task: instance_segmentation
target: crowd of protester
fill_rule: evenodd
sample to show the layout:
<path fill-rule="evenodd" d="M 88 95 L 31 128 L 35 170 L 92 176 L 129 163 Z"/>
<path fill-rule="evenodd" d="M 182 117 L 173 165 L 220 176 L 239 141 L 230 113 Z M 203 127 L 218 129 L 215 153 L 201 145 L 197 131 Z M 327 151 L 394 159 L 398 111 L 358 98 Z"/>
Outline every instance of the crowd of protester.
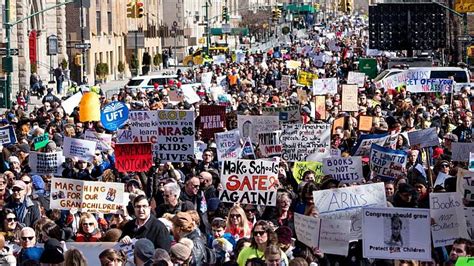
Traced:
<path fill-rule="evenodd" d="M 472 241 L 467 239 L 457 239 L 452 246 L 432 249 L 432 262 L 366 259 L 362 255 L 361 241 L 351 242 L 348 256 L 326 254 L 303 244 L 296 239 L 294 218 L 296 213 L 318 217 L 318 210 L 314 207 L 313 191 L 347 186 L 329 176 L 317 177 L 313 171 L 305 172 L 301 184 L 297 183 L 291 171 L 293 163 L 280 161 L 279 187 L 276 206 L 261 206 L 226 203 L 219 201 L 219 192 L 222 188 L 214 139 L 203 139 L 197 130 L 196 139 L 209 143 L 200 160 L 178 163 L 162 163 L 156 159 L 148 172 L 130 173 L 118 173 L 113 150 L 106 152 L 97 151 L 93 163 L 68 157 L 61 177 L 79 180 L 125 183 L 125 189 L 130 195 L 130 204 L 115 214 L 82 213 L 76 210 L 56 210 L 49 207 L 52 175 L 31 175 L 28 160 L 33 138 L 48 133 L 50 141 L 40 152 L 61 151 L 64 137 L 82 138 L 86 130 L 110 133 L 98 122 L 80 122 L 78 108 L 69 116 L 64 110 L 59 99 L 50 89 L 43 98 L 42 105 L 26 111 L 23 104 L 17 104 L 0 118 L 0 126 L 11 125 L 15 127 L 18 143 L 2 147 L 0 185 L 0 265 L 87 265 L 89 259 L 77 248 L 68 248 L 70 242 L 114 242 L 134 245 L 131 253 L 115 248 L 101 251 L 99 257 L 101 265 L 380 265 L 453 265 L 459 256 L 472 256 L 474 252 Z M 361 133 L 357 129 L 357 118 L 361 115 L 375 116 L 371 133 L 400 132 L 436 127 L 441 145 L 433 148 L 426 154 L 416 147 L 409 147 L 401 134 L 396 147 L 409 153 L 405 174 L 384 183 L 388 207 L 429 208 L 429 193 L 433 191 L 456 191 L 456 180 L 452 178 L 436 187 L 416 170 L 423 160 L 430 160 L 434 176 L 441 172 L 454 176 L 459 168 L 467 168 L 465 164 L 452 161 L 451 142 L 472 142 L 471 88 L 466 87 L 458 94 L 439 95 L 431 94 L 411 94 L 401 87 L 397 92 L 377 88 L 368 78 L 358 97 L 359 112 L 340 112 L 341 94 L 326 95 L 326 123 L 332 123 L 337 117 L 348 116 L 349 126 L 339 129 L 331 137 L 332 148 L 341 150 L 343 156 L 347 156 Z M 294 81 L 286 91 L 275 87 L 283 75 L 290 75 L 297 80 L 297 70 L 287 68 L 284 61 L 292 59 L 303 63 L 299 69 L 318 74 L 320 78 L 337 77 L 340 85 L 344 83 L 350 71 L 355 71 L 356 58 L 366 56 L 367 36 L 363 30 L 366 25 L 362 19 L 341 18 L 307 30 L 307 36 L 295 36 L 293 42 L 278 50 L 260 53 L 247 54 L 244 62 L 234 63 L 229 55 L 226 64 L 200 66 L 178 73 L 180 83 L 200 83 L 202 73 L 213 71 L 212 87 L 216 85 L 219 76 L 226 76 L 224 88 L 231 96 L 227 116 L 227 131 L 237 127 L 236 114 L 260 115 L 262 107 L 299 105 L 303 123 L 317 123 L 322 122 L 311 115 L 311 94 L 309 88 L 303 87 L 310 96 L 309 102 L 299 102 L 296 92 L 298 85 Z M 202 101 L 192 104 L 182 101 L 175 105 L 171 104 L 167 94 L 172 85 L 149 91 L 133 91 L 124 87 L 115 95 L 101 96 L 101 104 L 121 100 L 132 110 L 183 109 L 197 111 L 199 105 L 218 104 L 203 87 L 195 88 Z M 326 34 L 335 33 L 340 51 L 330 51 Z M 378 182 L 377 177 L 372 177 L 367 162 L 364 166 L 364 182 Z M 379 70 L 386 68 L 387 59 L 383 56 L 376 56 Z M 325 53 L 324 62 L 312 60 L 321 53 Z"/>

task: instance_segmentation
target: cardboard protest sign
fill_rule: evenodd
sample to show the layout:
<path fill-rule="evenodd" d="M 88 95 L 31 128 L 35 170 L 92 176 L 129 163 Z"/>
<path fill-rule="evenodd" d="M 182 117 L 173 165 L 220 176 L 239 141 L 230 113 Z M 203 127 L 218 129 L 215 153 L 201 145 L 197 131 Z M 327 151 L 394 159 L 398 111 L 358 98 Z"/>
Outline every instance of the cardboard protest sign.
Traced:
<path fill-rule="evenodd" d="M 52 209 L 67 210 L 74 209 L 83 212 L 115 213 L 119 208 L 124 208 L 123 203 L 124 187 L 124 183 L 87 181 L 59 178 L 53 178 L 51 185 L 50 203 Z"/>
<path fill-rule="evenodd" d="M 223 186 L 223 191 L 221 192 L 219 197 L 222 202 L 226 202 L 257 205 L 276 206 L 276 196 L 278 184 L 279 183 L 278 179 L 279 163 L 277 162 L 265 160 L 224 160 L 222 165 L 221 174 L 221 183 Z"/>
<path fill-rule="evenodd" d="M 295 105 L 294 106 L 276 107 L 262 107 L 262 115 L 274 116 L 278 116 L 280 121 L 280 122 L 285 123 L 287 122 L 296 123 L 300 122 L 301 119 L 299 106 Z"/>
<path fill-rule="evenodd" d="M 310 72 L 300 70 L 299 72 L 298 70 L 297 83 L 308 87 L 312 85 L 313 81 L 313 80 L 318 78 L 318 75 Z"/>
<path fill-rule="evenodd" d="M 118 131 L 119 141 L 121 143 L 152 143 L 152 150 L 154 158 L 158 158 L 158 150 L 159 148 L 157 143 L 158 129 L 158 115 L 157 111 L 130 111 L 129 114 L 128 124 L 130 127 L 130 131 Z"/>
<path fill-rule="evenodd" d="M 444 94 L 453 92 L 454 80 L 448 79 L 410 79 L 406 81 L 407 85 L 407 91 L 414 93 L 440 93 Z"/>
<path fill-rule="evenodd" d="M 336 134 L 336 129 L 339 127 L 343 129 L 344 129 L 345 121 L 345 117 L 340 117 L 333 120 L 332 130 L 332 133 L 333 135 Z"/>
<path fill-rule="evenodd" d="M 226 159 L 237 159 L 241 152 L 240 137 L 240 133 L 238 130 L 226 131 L 228 132 L 216 133 L 215 135 L 217 150 L 218 161 L 222 161 Z"/>
<path fill-rule="evenodd" d="M 430 226 L 430 215 L 429 210 L 425 209 L 393 208 L 364 208 L 363 213 L 363 257 L 366 258 L 416 260 L 431 261 Z"/>
<path fill-rule="evenodd" d="M 384 187 L 384 182 L 343 188 L 314 191 L 313 195 L 315 206 L 318 210 L 322 219 L 351 220 L 351 240 L 360 239 L 362 238 L 362 207 L 368 206 L 381 207 L 386 206 L 386 197 Z"/>
<path fill-rule="evenodd" d="M 280 130 L 276 130 L 278 131 L 268 132 L 262 132 L 258 133 L 258 145 L 261 156 L 264 157 L 281 156 L 282 150 L 282 145 L 280 139 L 282 131 Z"/>
<path fill-rule="evenodd" d="M 195 156 L 197 160 L 203 160 L 202 156 L 204 151 L 207 147 L 207 144 L 205 142 L 201 141 L 195 141 L 194 144 L 194 150 Z"/>
<path fill-rule="evenodd" d="M 421 148 L 437 146 L 440 144 L 436 129 L 434 126 L 433 128 L 429 128 L 421 130 L 413 131 L 408 132 L 408 136 L 409 140 L 411 146 L 420 145 Z"/>
<path fill-rule="evenodd" d="M 322 164 L 321 162 L 317 162 L 305 161 L 304 162 L 296 161 L 294 164 L 292 171 L 293 176 L 295 180 L 296 180 L 298 184 L 301 183 L 305 172 L 309 170 L 315 172 L 315 183 L 320 183 L 321 180 L 324 175 L 322 169 Z"/>
<path fill-rule="evenodd" d="M 370 154 L 370 150 L 373 143 L 377 144 L 381 146 L 385 143 L 388 138 L 388 134 L 362 134 L 357 141 L 356 144 L 352 150 L 352 155 L 355 156 L 367 156 Z"/>
<path fill-rule="evenodd" d="M 432 238 L 434 247 L 439 247 L 452 245 L 455 239 L 462 237 L 464 238 L 468 238 L 466 221 L 461 194 L 456 192 L 450 193 L 429 193 L 430 201 L 430 211 L 431 217 L 434 222 L 431 226 Z"/>
<path fill-rule="evenodd" d="M 158 157 L 163 162 L 186 162 L 194 160 L 194 111 L 172 110 L 158 110 L 158 132 L 157 136 L 158 150 Z"/>
<path fill-rule="evenodd" d="M 253 143 L 258 143 L 258 132 L 266 132 L 278 130 L 280 129 L 279 117 L 275 116 L 262 116 L 238 115 L 237 118 L 238 128 L 242 139 L 249 137 Z"/>
<path fill-rule="evenodd" d="M 129 110 L 127 106 L 122 102 L 115 101 L 105 105 L 101 112 L 101 122 L 104 127 L 105 128 L 110 131 L 115 131 L 119 128 L 124 124 L 125 124 L 128 119 L 129 114 Z"/>
<path fill-rule="evenodd" d="M 473 202 L 474 200 L 474 172 L 471 172 L 461 168 L 458 168 L 457 179 L 457 192 L 461 194 L 463 198 L 464 199 L 469 202 Z"/>
<path fill-rule="evenodd" d="M 10 125 L 10 126 L 1 127 L 0 130 L 0 145 L 2 145 L 13 144 L 17 142 L 17 140 L 13 126 Z"/>
<path fill-rule="evenodd" d="M 225 126 L 226 106 L 208 105 L 199 105 L 199 114 L 200 122 L 199 127 L 201 130 L 201 136 L 206 139 L 213 138 L 215 133 L 223 132 L 226 125 Z"/>
<path fill-rule="evenodd" d="M 343 85 L 342 88 L 342 98 L 341 96 L 342 102 L 342 106 L 341 110 L 344 111 L 357 111 L 359 110 L 358 99 L 358 89 L 357 85 Z"/>
<path fill-rule="evenodd" d="M 29 165 L 31 169 L 31 174 L 41 175 L 45 175 L 52 174 L 55 176 L 61 176 L 63 169 L 62 165 L 65 161 L 65 157 L 63 156 L 62 152 L 58 151 L 60 152 L 44 153 L 34 152 L 30 152 L 28 157 L 29 161 Z"/>
<path fill-rule="evenodd" d="M 326 175 L 331 175 L 335 179 L 343 183 L 352 183 L 361 181 L 363 179 L 362 162 L 361 157 L 357 156 L 358 157 L 335 157 L 323 158 L 323 173 Z"/>
<path fill-rule="evenodd" d="M 398 177 L 403 175 L 403 169 L 405 168 L 407 160 L 407 152 L 400 150 L 395 150 L 388 148 L 383 147 L 376 144 L 372 144 L 370 156 L 370 167 L 372 172 L 374 176 L 378 176 L 384 179 L 392 180 Z"/>
<path fill-rule="evenodd" d="M 80 159 L 90 162 L 92 162 L 94 157 L 97 143 L 92 141 L 72 138 L 64 137 L 63 148 L 63 153 L 65 157 Z"/>
<path fill-rule="evenodd" d="M 34 148 L 36 151 L 42 148 L 46 147 L 49 141 L 49 135 L 50 134 L 46 133 L 44 135 L 38 136 L 33 139 Z"/>
<path fill-rule="evenodd" d="M 115 144 L 116 167 L 119 172 L 145 172 L 149 170 L 152 165 L 151 143 L 133 143 L 129 144 Z"/>
<path fill-rule="evenodd" d="M 469 154 L 470 152 L 474 152 L 474 143 L 468 143 L 454 142 L 450 145 L 452 145 L 452 161 L 468 162 L 469 158 Z"/>
<path fill-rule="evenodd" d="M 350 71 L 349 71 L 348 75 L 347 84 L 354 84 L 358 86 L 359 87 L 363 87 L 365 83 L 365 73 Z"/>
<path fill-rule="evenodd" d="M 373 121 L 373 117 L 371 116 L 367 116 L 361 115 L 360 117 L 359 115 L 358 128 L 361 132 L 362 131 L 370 132 L 372 129 Z"/>
<path fill-rule="evenodd" d="M 112 134 L 100 133 L 90 130 L 86 130 L 84 135 L 84 139 L 92 141 L 97 142 L 97 149 L 101 151 L 106 152 L 112 149 Z"/>
<path fill-rule="evenodd" d="M 316 95 L 315 98 L 315 117 L 313 117 L 317 120 L 325 120 L 326 118 L 326 100 L 324 95 Z"/>
<path fill-rule="evenodd" d="M 282 127 L 282 131 L 281 140 L 283 149 L 282 154 L 282 158 L 287 161 L 320 161 L 324 158 L 329 156 L 330 150 L 331 124 L 284 124 Z"/>
<path fill-rule="evenodd" d="M 321 79 L 314 79 L 313 81 L 313 85 L 312 89 L 313 95 L 320 95 L 333 94 L 333 95 L 337 93 L 338 84 L 337 82 L 337 78 L 323 78 Z"/>
<path fill-rule="evenodd" d="M 79 104 L 82 98 L 82 92 L 77 92 L 77 93 L 71 96 L 67 99 L 64 101 L 62 101 L 61 105 L 66 113 L 69 115 L 70 115 Z"/>

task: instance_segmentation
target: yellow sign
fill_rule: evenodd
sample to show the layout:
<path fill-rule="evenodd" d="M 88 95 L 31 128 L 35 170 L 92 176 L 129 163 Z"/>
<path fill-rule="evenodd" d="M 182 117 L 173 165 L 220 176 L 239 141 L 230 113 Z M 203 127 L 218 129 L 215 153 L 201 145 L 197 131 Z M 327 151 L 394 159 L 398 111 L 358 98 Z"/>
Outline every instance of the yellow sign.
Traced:
<path fill-rule="evenodd" d="M 198 41 L 199 44 L 204 44 L 205 42 L 205 38 L 204 37 L 200 37 Z"/>
<path fill-rule="evenodd" d="M 295 162 L 294 166 L 292 170 L 293 176 L 297 182 L 298 184 L 302 182 L 303 176 L 303 175 L 306 171 L 311 170 L 315 172 L 315 182 L 319 184 L 321 180 L 324 175 L 322 171 L 322 163 L 320 162 L 308 162 L 304 161 L 306 162 Z"/>
<path fill-rule="evenodd" d="M 455 11 L 462 13 L 474 12 L 474 0 L 456 0 L 454 7 Z"/>
<path fill-rule="evenodd" d="M 303 85 L 308 86 L 312 86 L 313 80 L 314 79 L 318 79 L 318 75 L 310 72 L 303 71 L 299 71 L 298 76 L 297 83 Z"/>

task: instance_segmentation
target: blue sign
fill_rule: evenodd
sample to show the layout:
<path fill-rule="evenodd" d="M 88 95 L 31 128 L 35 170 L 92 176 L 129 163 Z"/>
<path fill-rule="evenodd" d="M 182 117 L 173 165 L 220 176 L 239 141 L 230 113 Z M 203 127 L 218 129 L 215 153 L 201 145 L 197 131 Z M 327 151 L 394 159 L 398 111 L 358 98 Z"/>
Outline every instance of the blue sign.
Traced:
<path fill-rule="evenodd" d="M 106 105 L 103 109 L 101 113 L 101 123 L 103 124 L 104 128 L 110 131 L 115 131 L 121 126 L 127 122 L 129 114 L 129 110 L 127 106 L 122 102 L 115 101 Z"/>
<path fill-rule="evenodd" d="M 13 144 L 17 142 L 17 140 L 13 126 L 10 125 L 10 126 L 1 127 L 0 130 L 0 144 L 2 145 Z"/>

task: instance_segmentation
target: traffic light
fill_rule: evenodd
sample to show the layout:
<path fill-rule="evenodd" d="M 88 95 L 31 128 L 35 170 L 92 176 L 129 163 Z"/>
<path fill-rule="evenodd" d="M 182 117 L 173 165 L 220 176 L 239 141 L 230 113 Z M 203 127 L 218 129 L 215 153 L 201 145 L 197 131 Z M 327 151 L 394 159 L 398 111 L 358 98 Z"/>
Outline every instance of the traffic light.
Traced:
<path fill-rule="evenodd" d="M 278 20 L 282 17 L 282 10 L 278 7 L 276 10 L 277 21 Z"/>
<path fill-rule="evenodd" d="M 80 66 L 82 66 L 82 55 L 80 54 L 76 54 L 74 58 L 74 61 L 75 65 Z"/>
<path fill-rule="evenodd" d="M 352 0 L 346 0 L 345 8 L 345 12 L 349 14 L 351 13 L 353 9 L 353 5 Z"/>
<path fill-rule="evenodd" d="M 135 2 L 131 2 L 127 3 L 127 18 L 136 18 L 137 16 L 137 11 L 136 7 Z"/>
<path fill-rule="evenodd" d="M 346 12 L 346 0 L 339 0 L 338 6 L 338 10 L 342 12 Z"/>
<path fill-rule="evenodd" d="M 222 20 L 227 21 L 229 20 L 229 15 L 228 8 L 227 6 L 223 6 L 222 9 Z"/>
<path fill-rule="evenodd" d="M 280 20 L 278 18 L 278 11 L 277 9 L 273 9 L 272 12 L 272 21 L 276 22 L 276 21 Z"/>
<path fill-rule="evenodd" d="M 137 14 L 136 18 L 142 18 L 144 15 L 144 6 L 143 2 L 136 2 L 136 10 Z"/>

